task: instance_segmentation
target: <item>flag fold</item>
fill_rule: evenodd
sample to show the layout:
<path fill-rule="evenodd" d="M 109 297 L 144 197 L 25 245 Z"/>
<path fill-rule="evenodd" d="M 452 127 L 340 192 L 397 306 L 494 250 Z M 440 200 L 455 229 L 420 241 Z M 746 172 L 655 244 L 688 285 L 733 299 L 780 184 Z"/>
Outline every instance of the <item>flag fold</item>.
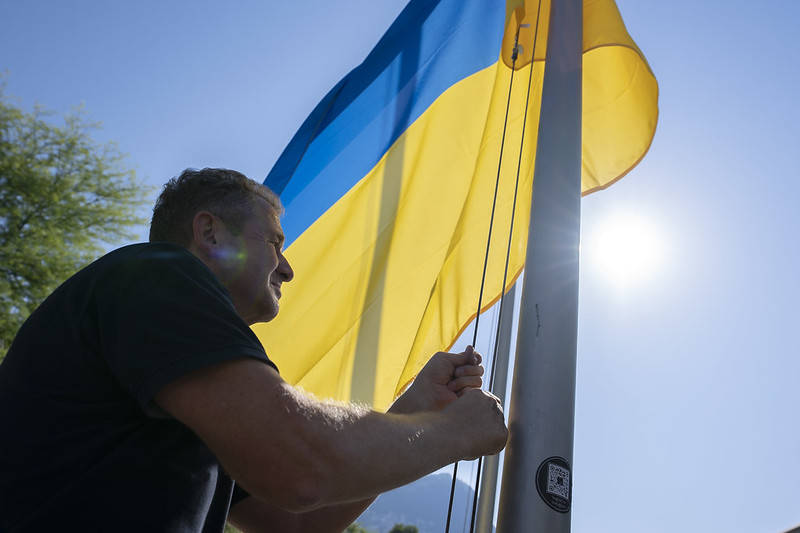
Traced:
<path fill-rule="evenodd" d="M 286 210 L 282 223 L 288 240 L 286 254 L 296 273 L 295 280 L 285 286 L 278 318 L 253 328 L 286 380 L 322 397 L 362 402 L 384 410 L 435 352 L 449 348 L 476 312 L 511 73 L 510 51 L 519 24 L 521 51 L 516 63 L 484 298 L 486 308 L 514 281 L 524 266 L 550 1 L 510 0 L 505 4 L 487 0 L 412 0 L 363 62 L 334 87 L 309 115 L 267 176 L 265 184 L 279 194 Z M 583 144 L 582 193 L 603 189 L 627 173 L 645 155 L 656 129 L 658 86 L 645 58 L 628 34 L 613 0 L 584 0 Z M 520 185 L 507 287 L 501 288 L 531 58 L 533 62 L 533 77 L 520 169 Z"/>

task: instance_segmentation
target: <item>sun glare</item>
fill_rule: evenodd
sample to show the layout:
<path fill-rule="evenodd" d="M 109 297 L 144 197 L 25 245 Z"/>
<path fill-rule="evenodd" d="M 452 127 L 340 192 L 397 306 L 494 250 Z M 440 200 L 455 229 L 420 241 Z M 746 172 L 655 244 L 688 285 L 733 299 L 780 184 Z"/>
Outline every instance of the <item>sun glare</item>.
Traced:
<path fill-rule="evenodd" d="M 659 267 L 662 259 L 663 241 L 656 228 L 645 219 L 634 214 L 615 217 L 599 224 L 595 230 L 591 231 L 582 247 L 592 267 L 599 270 L 618 284 L 627 284 L 644 281 L 652 278 Z"/>

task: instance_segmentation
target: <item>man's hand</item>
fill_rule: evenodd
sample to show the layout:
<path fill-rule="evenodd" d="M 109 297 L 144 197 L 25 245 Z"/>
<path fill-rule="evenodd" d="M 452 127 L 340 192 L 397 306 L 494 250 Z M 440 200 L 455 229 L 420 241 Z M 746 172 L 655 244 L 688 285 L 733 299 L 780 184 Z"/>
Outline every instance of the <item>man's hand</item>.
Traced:
<path fill-rule="evenodd" d="M 464 352 L 456 354 L 441 352 L 436 353 L 423 368 L 413 383 L 395 402 L 389 411 L 396 414 L 406 414 L 427 411 L 439 411 L 457 399 L 467 390 L 481 387 L 484 368 L 481 364 L 481 356 L 470 345 Z"/>
<path fill-rule="evenodd" d="M 483 390 L 467 389 L 461 397 L 441 412 L 451 421 L 457 434 L 461 436 L 458 442 L 464 446 L 462 457 L 468 461 L 484 455 L 492 455 L 498 453 L 504 448 L 508 437 L 508 429 L 505 423 L 501 404 L 498 398 L 492 394 Z"/>

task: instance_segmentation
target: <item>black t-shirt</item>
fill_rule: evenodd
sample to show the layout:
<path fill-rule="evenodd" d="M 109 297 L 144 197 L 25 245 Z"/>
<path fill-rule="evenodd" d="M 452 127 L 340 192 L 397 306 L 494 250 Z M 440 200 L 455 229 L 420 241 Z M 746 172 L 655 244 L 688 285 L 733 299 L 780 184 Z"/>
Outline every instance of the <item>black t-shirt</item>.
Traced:
<path fill-rule="evenodd" d="M 66 281 L 25 321 L 0 368 L 0 531 L 9 533 L 41 531 L 190 532 L 222 531 L 231 501 L 234 484 L 221 468 L 215 456 L 188 427 L 164 414 L 152 401 L 154 394 L 167 384 L 195 370 L 228 360 L 251 356 L 273 366 L 255 335 L 237 314 L 227 290 L 201 261 L 179 246 L 159 243 L 128 246 L 107 254 Z"/>

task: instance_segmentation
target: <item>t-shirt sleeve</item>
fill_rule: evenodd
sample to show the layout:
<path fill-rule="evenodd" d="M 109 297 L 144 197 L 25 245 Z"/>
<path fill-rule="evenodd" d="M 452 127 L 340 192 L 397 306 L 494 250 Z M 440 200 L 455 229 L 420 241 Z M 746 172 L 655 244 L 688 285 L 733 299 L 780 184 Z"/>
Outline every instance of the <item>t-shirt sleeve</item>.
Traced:
<path fill-rule="evenodd" d="M 145 411 L 152 414 L 158 413 L 151 403 L 153 396 L 167 384 L 196 370 L 223 362 L 245 357 L 261 360 L 277 369 L 267 356 L 256 336 L 236 312 L 228 292 L 206 266 L 187 251 L 175 246 L 155 245 L 113 270 L 96 286 L 97 317 L 101 351 L 115 377 L 135 398 Z"/>

